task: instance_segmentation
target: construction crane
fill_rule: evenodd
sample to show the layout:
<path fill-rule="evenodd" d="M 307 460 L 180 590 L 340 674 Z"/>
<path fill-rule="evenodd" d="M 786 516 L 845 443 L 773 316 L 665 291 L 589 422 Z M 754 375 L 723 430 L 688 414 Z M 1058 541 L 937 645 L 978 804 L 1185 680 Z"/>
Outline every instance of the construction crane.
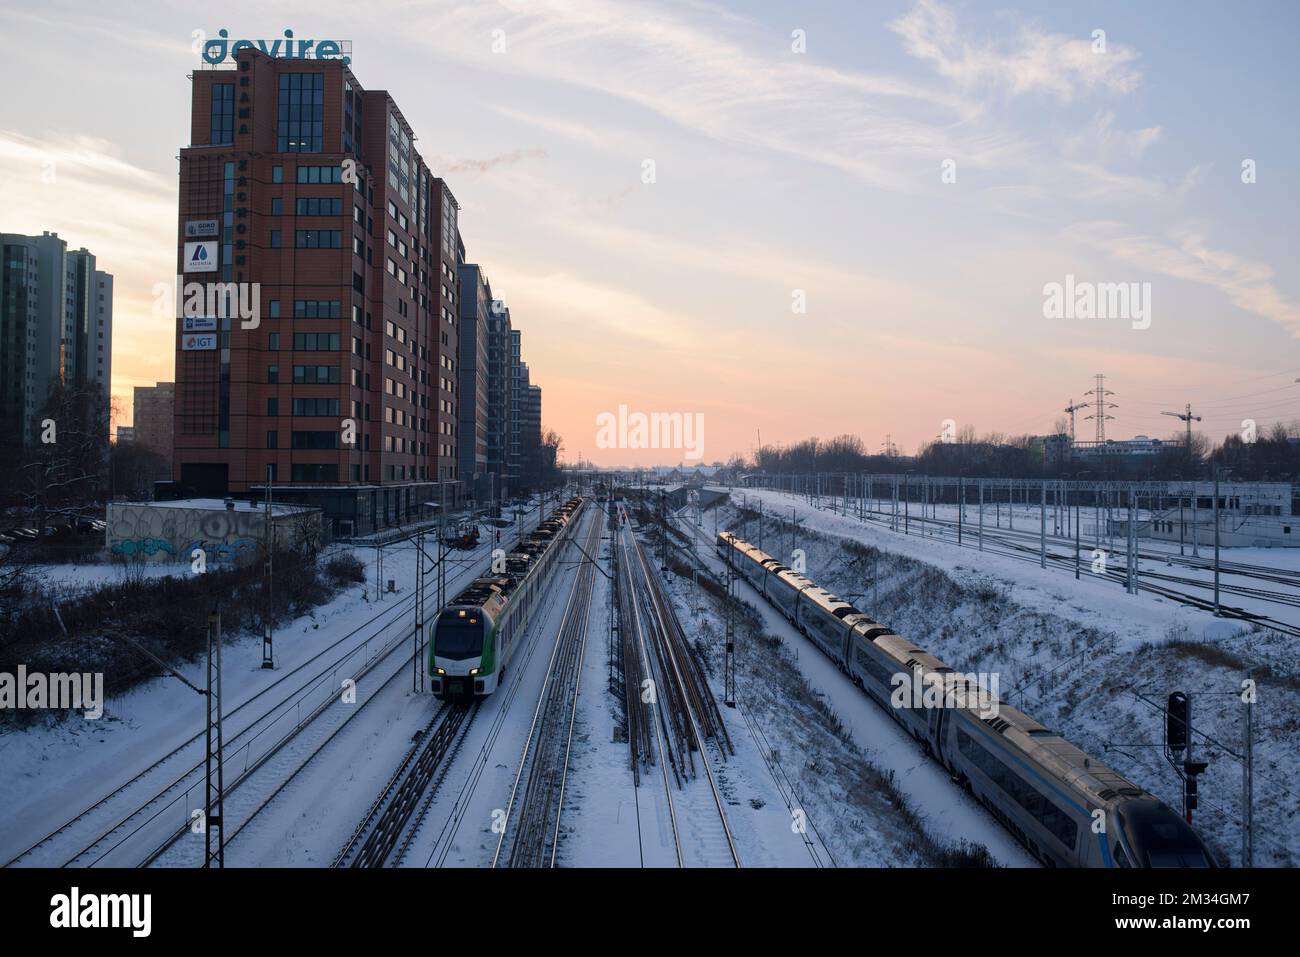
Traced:
<path fill-rule="evenodd" d="M 1186 441 L 1189 457 L 1192 455 L 1191 433 L 1193 421 L 1200 422 L 1203 417 L 1192 414 L 1190 403 L 1186 405 L 1186 411 L 1182 413 L 1167 411 L 1162 411 L 1160 414 L 1177 418 L 1186 423 Z"/>
<path fill-rule="evenodd" d="M 1071 397 L 1070 403 L 1063 411 L 1070 415 L 1070 438 L 1072 446 L 1076 439 L 1076 412 L 1090 407 L 1090 403 L 1075 404 Z"/>

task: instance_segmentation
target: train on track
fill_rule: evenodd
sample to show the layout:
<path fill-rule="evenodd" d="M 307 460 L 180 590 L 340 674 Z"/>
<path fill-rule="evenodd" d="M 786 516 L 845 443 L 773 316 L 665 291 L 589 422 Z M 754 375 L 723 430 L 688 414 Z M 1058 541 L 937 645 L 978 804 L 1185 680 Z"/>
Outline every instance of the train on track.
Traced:
<path fill-rule="evenodd" d="M 963 787 L 990 810 L 1036 859 L 1048 866 L 1172 868 L 1215 867 L 1214 858 L 1192 828 L 1162 802 L 1022 712 L 990 698 L 990 691 L 847 603 L 730 532 L 720 532 L 716 541 L 717 553 L 880 705 Z"/>
<path fill-rule="evenodd" d="M 585 504 L 584 499 L 575 496 L 564 503 L 519 543 L 517 550 L 504 556 L 504 563 L 468 585 L 435 619 L 429 630 L 427 667 L 434 695 L 440 698 L 477 698 L 492 694 L 500 684 L 552 572 L 562 542 L 570 537 Z"/>

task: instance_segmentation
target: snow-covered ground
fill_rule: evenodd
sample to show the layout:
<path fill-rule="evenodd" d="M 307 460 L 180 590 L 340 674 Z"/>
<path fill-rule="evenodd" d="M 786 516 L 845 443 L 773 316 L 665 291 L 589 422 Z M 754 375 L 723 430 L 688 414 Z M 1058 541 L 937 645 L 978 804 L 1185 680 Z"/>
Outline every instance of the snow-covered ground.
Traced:
<path fill-rule="evenodd" d="M 1244 708 L 1239 696 L 1248 667 L 1259 685 L 1259 699 L 1254 711 L 1254 825 L 1256 865 L 1292 866 L 1300 846 L 1300 795 L 1292 787 L 1290 769 L 1300 744 L 1300 728 L 1292 717 L 1298 704 L 1300 654 L 1292 638 L 1232 621 L 1150 594 L 1129 595 L 1114 582 L 1084 573 L 1080 581 L 1061 571 L 902 532 L 808 505 L 803 498 L 777 492 L 747 490 L 745 501 L 785 520 L 763 522 L 764 548 L 788 562 L 792 560 L 789 521 L 792 507 L 800 524 L 792 547 L 804 550 L 808 575 L 962 671 L 999 672 L 1003 697 L 1178 808 L 1182 790 L 1160 751 L 1163 701 L 1175 689 L 1192 693 L 1198 754 L 1211 763 L 1202 779 L 1196 826 L 1227 861 L 1239 862 Z M 718 521 L 758 542 L 758 523 L 724 507 Z M 1270 549 L 1269 560 L 1286 553 Z"/>
<path fill-rule="evenodd" d="M 1034 866 L 1034 861 L 981 806 L 956 786 L 938 764 L 928 759 L 899 726 L 835 667 L 831 661 L 744 581 L 737 581 L 737 594 L 755 613 L 759 630 L 737 643 L 737 700 L 751 737 L 758 737 L 774 750 L 800 807 L 839 866 L 923 865 L 927 863 L 897 807 L 866 787 L 876 775 L 885 779 L 903 798 L 928 836 L 936 843 L 956 849 L 964 843 L 985 847 L 994 862 L 1010 866 Z M 705 599 L 702 610 L 695 584 L 679 578 L 671 589 L 701 636 L 714 636 L 714 650 L 721 645 L 718 605 Z M 693 536 L 698 557 L 715 575 L 722 575 L 722 565 L 707 545 L 712 530 L 689 527 L 689 519 L 679 518 L 678 527 Z M 714 671 L 721 673 L 722 656 L 714 653 Z M 836 735 L 831 723 L 837 722 L 843 731 Z"/>
<path fill-rule="evenodd" d="M 158 677 L 106 702 L 103 718 L 54 720 L 0 735 L 0 862 L 4 862 L 149 769 L 160 758 L 179 748 L 169 763 L 123 791 L 23 862 L 59 865 L 203 757 L 204 698 L 172 677 Z M 275 670 L 261 669 L 262 647 L 258 636 L 226 633 L 223 651 L 223 693 L 228 762 L 249 761 L 292 726 L 297 716 L 337 691 L 339 684 L 375 646 L 379 633 L 410 632 L 414 617 L 408 607 L 394 608 L 414 591 L 415 549 L 410 542 L 383 548 L 382 579 L 396 582 L 395 593 L 376 592 L 374 581 L 380 568 L 376 549 L 355 550 L 367 566 L 368 582 L 343 589 L 335 598 L 275 633 Z M 486 542 L 473 552 L 453 552 L 448 560 L 448 592 L 452 594 L 486 566 L 491 546 Z M 115 573 L 111 565 L 52 570 L 51 577 L 78 582 L 95 581 L 97 572 Z M 180 821 L 203 802 L 198 791 L 178 797 L 165 813 Z M 177 664 L 177 670 L 200 688 L 205 680 L 203 660 Z M 235 742 L 240 731 L 258 721 L 263 729 L 245 751 Z M 145 565 L 149 571 L 176 570 L 172 565 Z"/>
<path fill-rule="evenodd" d="M 891 499 L 817 498 L 758 490 L 736 491 L 736 502 L 766 509 L 765 517 L 781 521 L 786 542 L 792 510 L 801 523 L 804 512 L 833 513 L 845 517 L 887 530 L 894 524 L 905 539 L 942 540 L 956 546 L 959 515 L 963 548 L 979 552 L 980 518 L 978 506 L 969 502 L 964 506 L 913 502 L 906 522 L 901 502 L 895 520 Z M 1227 547 L 1220 549 L 1222 604 L 1300 628 L 1300 547 Z M 1073 577 L 1071 565 L 1075 554 L 1074 510 L 1017 504 L 984 504 L 983 533 L 985 544 L 979 563 L 1014 548 L 1028 549 L 1021 556 L 1030 565 L 1038 560 L 1040 533 L 1044 531 L 1048 555 L 1066 559 L 1065 566 L 1049 561 L 1049 571 Z M 1139 535 L 1137 569 L 1152 585 L 1187 593 L 1204 600 L 1213 600 L 1214 552 L 1212 544 L 1179 543 Z M 1126 570 L 1126 542 L 1122 529 L 1117 536 L 1102 509 L 1099 518 L 1091 508 L 1079 513 L 1078 550 L 1082 574 L 1089 574 L 1099 553 L 1112 573 Z M 1254 578 L 1251 573 L 1261 569 L 1274 571 L 1283 581 Z M 1236 593 L 1233 588 L 1253 589 L 1274 595 Z M 1149 513 L 1139 509 L 1139 521 L 1149 518 Z M 781 495 L 776 505 L 770 494 Z M 1164 576 L 1171 576 L 1185 581 L 1169 581 Z"/>
<path fill-rule="evenodd" d="M 793 505 L 801 523 L 794 546 L 805 550 L 809 575 L 964 670 L 1000 671 L 1004 696 L 1176 806 L 1177 784 L 1157 749 L 1136 746 L 1160 741 L 1159 703 L 1174 689 L 1192 690 L 1201 756 L 1210 759 L 1196 823 L 1226 858 L 1235 858 L 1241 706 L 1233 695 L 1248 663 L 1261 683 L 1255 722 L 1257 863 L 1291 864 L 1300 843 L 1287 769 L 1300 741 L 1291 710 L 1297 705 L 1297 655 L 1289 640 L 1234 625 L 1151 595 L 1128 596 L 1111 582 L 1072 576 L 859 522 L 775 492 L 748 492 L 785 518 Z M 1033 864 L 1023 850 L 821 654 L 742 582 L 741 595 L 752 607 L 740 635 L 737 659 L 738 709 L 722 709 L 736 754 L 710 756 L 742 862 L 748 866 L 919 866 L 935 863 L 965 842 L 986 848 L 993 861 L 1017 867 Z M 10 858 L 107 795 L 103 805 L 22 862 L 60 864 L 108 828 L 202 756 L 203 698 L 172 678 L 158 678 L 108 702 L 103 719 L 41 722 L 0 736 L 0 862 Z M 403 649 L 363 681 L 356 720 L 323 725 L 272 758 L 231 807 L 230 825 L 270 798 L 268 806 L 227 846 L 227 863 L 238 866 L 326 866 L 349 837 L 438 706 L 400 671 Z M 369 577 L 275 634 L 277 670 L 261 670 L 261 642 L 255 635 L 228 635 L 223 661 L 228 779 L 261 753 L 239 733 L 253 726 L 264 744 L 276 739 L 393 636 L 410 630 L 415 548 L 408 544 L 356 551 Z M 613 739 L 619 707 L 608 686 L 609 581 L 601 574 L 595 587 L 558 857 L 565 866 L 671 866 L 676 863 L 662 782 L 650 772 L 633 788 L 626 743 Z M 561 565 L 508 686 L 482 704 L 441 771 L 403 864 L 485 866 L 496 848 L 495 816 L 506 806 L 576 565 Z M 704 653 L 714 694 L 722 698 L 722 631 L 715 602 L 688 579 L 670 574 L 667 591 L 696 646 Z M 711 797 L 703 777 L 673 792 L 689 854 L 707 861 L 718 834 L 705 824 Z M 42 568 L 43 579 L 83 587 L 121 575 L 112 565 Z M 452 595 L 487 563 L 489 544 L 471 553 L 453 553 L 447 592 Z M 191 784 L 165 811 L 166 830 L 176 827 L 202 800 Z M 769 519 L 762 532 L 767 549 L 788 558 L 788 529 Z M 159 863 L 191 864 L 199 844 L 182 843 Z M 179 666 L 188 679 L 202 685 L 202 661 Z M 739 509 L 725 507 L 718 517 L 723 526 L 744 520 Z M 173 749 L 172 763 L 130 782 Z M 375 582 L 390 579 L 397 592 L 376 594 Z M 700 556 L 707 566 L 714 556 L 701 542 Z M 608 539 L 599 560 L 608 567 Z"/>

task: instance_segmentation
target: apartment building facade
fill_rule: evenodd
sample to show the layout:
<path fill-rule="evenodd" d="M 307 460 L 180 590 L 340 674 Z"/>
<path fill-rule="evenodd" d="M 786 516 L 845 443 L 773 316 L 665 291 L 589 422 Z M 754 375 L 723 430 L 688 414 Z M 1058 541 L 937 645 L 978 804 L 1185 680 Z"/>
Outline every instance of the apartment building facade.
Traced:
<path fill-rule="evenodd" d="M 459 389 L 460 405 L 458 462 L 460 479 L 478 502 L 490 498 L 488 443 L 489 414 L 488 365 L 488 329 L 492 313 L 492 293 L 490 284 L 481 267 L 475 264 L 461 264 L 458 268 L 460 291 L 459 343 L 460 347 Z"/>
<path fill-rule="evenodd" d="M 0 233 L 0 447 L 30 446 L 39 439 L 39 415 L 55 385 L 74 387 L 95 386 L 104 414 L 103 443 L 108 443 L 108 413 L 111 403 L 111 352 L 113 309 L 113 276 L 97 268 L 96 256 L 84 248 L 70 251 L 65 240 L 48 231 L 39 236 Z"/>
<path fill-rule="evenodd" d="M 461 490 L 457 478 L 458 362 L 457 202 L 414 147 L 415 133 L 387 91 L 365 89 L 341 59 L 274 59 L 254 49 L 242 49 L 229 69 L 200 70 L 192 75 L 191 143 L 180 152 L 180 191 L 177 230 L 178 295 L 173 478 L 181 495 L 260 493 L 269 479 L 278 498 L 315 503 L 353 530 L 406 522 L 431 501 L 456 501 Z M 202 306 L 194 308 L 188 292 L 202 290 Z"/>
<path fill-rule="evenodd" d="M 509 308 L 500 299 L 493 299 L 488 324 L 488 464 L 487 468 L 495 484 L 490 493 L 493 499 L 499 501 L 508 496 L 512 486 L 510 482 L 512 426 L 514 417 L 512 347 L 516 345 Z"/>
<path fill-rule="evenodd" d="M 133 394 L 133 440 L 139 444 L 148 447 L 164 459 L 170 472 L 173 455 L 173 429 L 175 384 L 171 382 L 160 382 L 151 387 L 135 387 Z M 121 442 L 123 429 L 118 429 L 118 435 Z"/>

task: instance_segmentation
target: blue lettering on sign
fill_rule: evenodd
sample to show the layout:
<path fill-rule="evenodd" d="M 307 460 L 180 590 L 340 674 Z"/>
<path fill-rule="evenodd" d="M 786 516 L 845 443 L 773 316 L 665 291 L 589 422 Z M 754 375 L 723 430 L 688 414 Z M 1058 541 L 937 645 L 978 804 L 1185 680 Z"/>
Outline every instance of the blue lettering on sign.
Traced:
<path fill-rule="evenodd" d="M 268 44 L 266 40 L 251 40 L 243 39 L 230 42 L 228 32 L 225 28 L 218 30 L 218 37 L 204 42 L 202 50 L 203 59 L 210 64 L 217 65 L 229 58 L 233 59 L 240 50 L 254 48 L 273 58 L 300 59 L 340 59 L 345 65 L 350 64 L 350 56 L 343 54 L 340 42 L 333 40 L 316 41 L 312 40 L 296 40 L 291 29 L 285 29 L 283 39 L 278 39 Z M 308 52 L 313 52 L 315 57 L 308 57 Z"/>

